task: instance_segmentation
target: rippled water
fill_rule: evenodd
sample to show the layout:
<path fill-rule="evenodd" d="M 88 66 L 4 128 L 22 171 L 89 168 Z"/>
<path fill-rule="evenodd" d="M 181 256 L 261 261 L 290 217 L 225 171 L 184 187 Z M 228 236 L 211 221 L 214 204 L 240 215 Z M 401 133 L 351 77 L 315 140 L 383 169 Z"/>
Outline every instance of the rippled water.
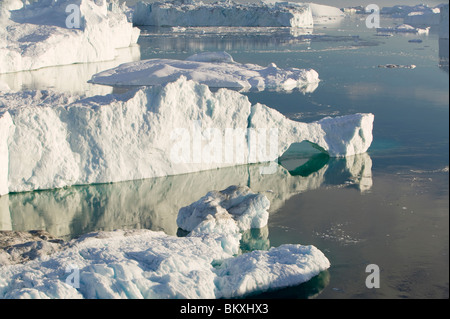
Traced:
<path fill-rule="evenodd" d="M 315 30 L 261 29 L 251 33 L 247 28 L 184 29 L 143 29 L 138 47 L 122 50 L 118 60 L 110 62 L 49 68 L 0 76 L 12 89 L 51 89 L 96 95 L 127 90 L 85 83 L 93 74 L 124 62 L 150 58 L 185 58 L 192 54 L 204 51 L 227 50 L 236 61 L 264 65 L 274 62 L 280 67 L 313 68 L 318 71 L 321 81 L 314 93 L 262 91 L 245 93 L 252 103 L 262 103 L 278 110 L 292 119 L 309 122 L 325 117 L 364 112 L 375 113 L 374 141 L 367 154 L 340 159 L 333 159 L 314 150 L 306 144 L 294 145 L 280 160 L 276 175 L 259 175 L 259 165 L 249 165 L 183 175 L 114 184 L 79 186 L 57 190 L 12 194 L 0 198 L 0 229 L 26 230 L 45 229 L 54 235 L 68 239 L 93 230 L 124 228 L 146 228 L 180 235 L 175 222 L 178 209 L 195 201 L 212 189 L 223 189 L 232 184 L 249 185 L 253 191 L 264 192 L 271 201 L 269 224 L 266 228 L 245 233 L 242 250 L 262 249 L 287 243 L 314 244 L 330 259 L 332 267 L 306 284 L 256 296 L 271 298 L 448 298 L 449 280 L 449 208 L 448 175 L 449 149 L 449 105 L 448 40 L 439 40 L 434 29 L 429 35 L 395 35 L 391 37 L 379 37 L 357 17 L 316 26 Z M 377 264 L 381 269 L 380 289 L 368 289 L 365 284 L 368 264 Z M 416 65 L 414 69 L 391 69 L 377 67 L 384 64 Z M 382 26 L 389 26 L 402 21 L 383 19 Z M 410 43 L 410 39 L 421 39 L 422 43 Z"/>

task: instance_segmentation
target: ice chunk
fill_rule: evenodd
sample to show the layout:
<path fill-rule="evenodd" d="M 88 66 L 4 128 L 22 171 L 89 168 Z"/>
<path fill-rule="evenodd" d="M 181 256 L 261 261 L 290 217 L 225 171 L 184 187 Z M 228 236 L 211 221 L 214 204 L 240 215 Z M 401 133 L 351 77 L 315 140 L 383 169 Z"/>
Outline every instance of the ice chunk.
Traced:
<path fill-rule="evenodd" d="M 139 29 L 133 27 L 120 7 L 112 5 L 109 1 L 79 0 L 64 0 L 60 1 L 44 0 L 39 0 L 26 6 L 19 10 L 11 11 L 10 17 L 3 18 L 2 27 L 0 31 L 0 73 L 16 72 L 23 70 L 32 70 L 56 65 L 113 60 L 116 55 L 116 49 L 129 46 L 137 42 L 139 34 Z M 79 26 L 75 25 L 74 28 L 66 24 L 66 20 L 70 17 L 66 10 L 70 4 L 79 10 Z"/>
<path fill-rule="evenodd" d="M 97 96 L 80 100 L 76 96 L 42 91 L 7 93 L 0 96 L 0 123 L 3 173 L 0 179 L 2 193 L 54 188 L 75 185 L 124 181 L 179 174 L 242 164 L 274 161 L 286 151 L 292 143 L 299 143 L 305 140 L 314 144 L 332 156 L 348 156 L 366 152 L 372 141 L 372 129 L 374 116 L 370 114 L 357 114 L 333 118 L 327 118 L 311 123 L 303 123 L 290 120 L 274 109 L 258 104 L 252 106 L 247 97 L 237 92 L 225 89 L 212 93 L 207 86 L 181 78 L 162 87 L 142 87 L 121 95 Z"/>
<path fill-rule="evenodd" d="M 186 60 L 152 59 L 122 64 L 118 67 L 95 74 L 89 82 L 106 85 L 153 85 L 164 84 L 175 80 L 182 76 L 187 78 L 212 87 L 238 88 L 243 90 L 254 89 L 278 89 L 290 90 L 298 88 L 305 92 L 313 92 L 317 86 L 320 78 L 314 69 L 303 69 L 293 68 L 283 69 L 279 68 L 273 63 L 265 67 L 253 64 L 243 64 L 234 62 L 232 56 L 225 52 L 206 52 L 188 57 Z"/>
<path fill-rule="evenodd" d="M 133 24 L 138 25 L 167 26 L 190 26 L 194 27 L 219 26 L 240 26 L 263 27 L 313 27 L 313 19 L 309 6 L 302 4 L 285 2 L 272 4 L 264 4 L 260 3 L 254 4 L 249 3 L 245 4 L 241 4 L 230 1 L 213 3 L 206 3 L 194 1 L 184 2 L 174 1 L 147 3 L 141 1 L 135 6 L 133 16 Z"/>

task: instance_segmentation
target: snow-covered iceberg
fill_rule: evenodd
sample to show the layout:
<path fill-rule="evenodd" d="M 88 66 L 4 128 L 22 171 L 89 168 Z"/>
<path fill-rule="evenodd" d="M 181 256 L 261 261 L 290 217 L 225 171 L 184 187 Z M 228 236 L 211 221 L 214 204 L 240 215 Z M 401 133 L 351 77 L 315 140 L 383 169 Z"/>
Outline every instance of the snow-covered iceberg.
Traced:
<path fill-rule="evenodd" d="M 432 14 L 440 11 L 439 10 L 440 5 L 435 7 L 431 7 L 427 5 L 423 4 L 419 4 L 417 5 L 410 6 L 406 5 L 395 5 L 391 7 L 383 7 L 380 11 L 380 13 L 384 15 L 388 15 L 394 18 L 406 18 L 409 14 L 414 13 Z"/>
<path fill-rule="evenodd" d="M 44 91 L 19 92 L 0 95 L 0 164 L 0 194 L 85 184 L 116 182 L 179 174 L 242 164 L 274 161 L 286 151 L 292 143 L 298 143 L 307 140 L 332 156 L 348 156 L 366 152 L 372 141 L 372 131 L 374 116 L 370 114 L 357 114 L 333 118 L 327 118 L 311 123 L 303 123 L 290 120 L 275 110 L 261 104 L 251 105 L 248 98 L 237 92 L 221 88 L 214 94 L 207 86 L 181 78 L 164 86 L 144 87 L 119 95 L 96 96 L 80 100 L 75 96 Z"/>
<path fill-rule="evenodd" d="M 98 299 L 125 298 L 129 299 L 152 298 L 221 298 L 240 297 L 253 293 L 301 284 L 329 268 L 331 263 L 317 247 L 294 244 L 287 244 L 267 250 L 257 250 L 241 254 L 239 250 L 241 235 L 237 220 L 224 217 L 228 213 L 223 207 L 224 223 L 217 214 L 203 214 L 200 226 L 215 219 L 221 227 L 197 227 L 185 237 L 175 237 L 159 232 L 147 230 L 118 230 L 111 232 L 90 233 L 63 244 L 40 240 L 27 244 L 31 251 L 23 247 L 11 247 L 0 254 L 0 261 L 4 261 L 0 275 L 0 298 L 79 298 Z M 253 212 L 259 210 L 261 204 L 268 206 L 267 199 L 251 192 L 247 187 L 231 187 L 217 194 L 228 195 L 231 202 L 242 199 L 241 194 L 246 193 L 244 201 L 228 208 L 233 215 L 238 215 L 243 219 L 253 216 Z M 201 198 L 198 203 L 185 209 L 204 207 L 204 202 Z M 30 261 L 14 265 L 14 261 L 26 261 L 30 252 L 38 255 L 30 256 Z M 11 251 L 24 255 L 11 261 Z M 247 200 L 250 194 L 257 200 Z M 45 250 L 39 244 L 45 242 Z"/>
<path fill-rule="evenodd" d="M 315 25 L 326 24 L 330 24 L 339 22 L 347 15 L 342 10 L 336 7 L 325 5 L 312 3 L 308 3 L 312 14 L 314 23 Z"/>
<path fill-rule="evenodd" d="M 412 12 L 407 15 L 404 19 L 403 22 L 406 24 L 414 26 L 438 26 L 440 21 L 440 11 L 438 8 L 431 12 Z"/>
<path fill-rule="evenodd" d="M 314 70 L 293 68 L 283 69 L 279 68 L 273 63 L 265 67 L 253 64 L 242 64 L 234 61 L 230 54 L 224 52 L 203 52 L 189 57 L 185 60 L 163 59 L 154 59 L 144 60 L 123 64 L 115 68 L 103 71 L 94 75 L 90 81 L 92 83 L 117 86 L 130 85 L 138 86 L 143 85 L 157 85 L 174 81 L 181 76 L 212 87 L 231 88 L 243 90 L 255 89 L 260 90 L 266 89 L 283 90 L 299 89 L 303 92 L 312 92 L 317 88 L 319 81 L 319 74 Z"/>
<path fill-rule="evenodd" d="M 128 21 L 123 8 L 109 1 L 81 0 L 38 0 L 18 10 L 9 11 L 2 13 L 0 33 L 0 73 L 15 72 L 25 70 L 32 70 L 57 65 L 113 60 L 117 54 L 115 49 L 129 46 L 136 43 L 140 32 L 138 28 L 134 28 Z M 67 24 L 66 19 L 70 19 L 70 25 Z"/>
<path fill-rule="evenodd" d="M 189 0 L 187 1 L 174 1 L 147 3 L 140 2 L 135 6 L 133 14 L 133 24 L 138 25 L 161 26 L 189 26 L 193 27 L 214 26 L 240 26 L 263 27 L 313 27 L 313 19 L 309 5 L 295 3 L 283 2 L 273 4 L 255 3 L 240 4 L 231 1 L 211 3 L 204 3 L 200 1 Z"/>

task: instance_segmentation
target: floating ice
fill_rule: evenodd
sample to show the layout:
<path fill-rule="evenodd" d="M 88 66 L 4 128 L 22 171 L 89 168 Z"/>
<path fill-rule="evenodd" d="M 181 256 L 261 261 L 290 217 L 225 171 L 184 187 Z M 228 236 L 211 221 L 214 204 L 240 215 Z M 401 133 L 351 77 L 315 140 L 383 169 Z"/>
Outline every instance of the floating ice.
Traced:
<path fill-rule="evenodd" d="M 186 60 L 156 59 L 143 60 L 124 64 L 114 68 L 95 74 L 89 82 L 106 85 L 156 85 L 174 81 L 183 75 L 188 79 L 213 87 L 237 88 L 242 90 L 255 89 L 261 90 L 266 89 L 291 90 L 297 88 L 304 92 L 312 92 L 317 88 L 319 81 L 318 73 L 312 69 L 303 69 L 293 68 L 283 69 L 279 68 L 273 63 L 265 67 L 253 64 L 243 64 L 233 61 L 232 56 L 225 52 L 206 52 L 189 56 Z"/>
<path fill-rule="evenodd" d="M 139 230 L 89 233 L 67 243 L 63 247 L 41 240 L 27 243 L 28 250 L 19 245 L 12 245 L 0 254 L 0 261 L 3 265 L 0 274 L 0 298 L 80 298 L 99 299 L 122 298 L 224 298 L 245 296 L 250 293 L 296 285 L 307 281 L 330 267 L 330 263 L 323 253 L 315 247 L 289 244 L 263 251 L 254 251 L 236 256 L 239 252 L 240 227 L 253 226 L 240 219 L 253 219 L 258 216 L 253 213 L 269 206 L 268 200 L 244 187 L 232 187 L 216 194 L 221 204 L 226 204 L 228 211 L 237 219 L 225 218 L 226 222 L 221 222 L 217 213 L 201 214 L 200 222 L 187 237 L 176 237 L 148 230 Z M 36 255 L 29 262 L 11 265 L 10 258 L 15 250 L 20 256 L 19 261 L 26 261 L 28 253 Z M 222 227 L 212 229 L 198 226 L 207 224 L 211 219 L 215 219 Z M 204 206 L 204 200 L 200 199 L 194 207 Z M 44 249 L 36 244 L 43 242 L 47 244 Z M 259 221 L 254 226 L 262 225 Z M 179 212 L 189 219 L 191 217 Z"/>
<path fill-rule="evenodd" d="M 133 27 L 128 21 L 123 9 L 106 1 L 82 0 L 64 0 L 60 1 L 48 0 L 39 0 L 28 5 L 19 10 L 11 11 L 7 15 L 3 14 L 0 32 L 0 73 L 14 72 L 24 70 L 33 70 L 49 66 L 112 60 L 116 57 L 116 48 L 127 47 L 137 42 L 139 34 L 139 29 Z M 70 28 L 66 23 L 66 19 L 71 18 L 66 11 L 69 5 L 79 8 L 80 14 L 79 18 L 80 24 L 79 28 Z M 76 14 L 76 10 L 72 10 L 72 14 Z"/>
<path fill-rule="evenodd" d="M 407 65 L 391 64 L 387 64 L 385 65 L 378 65 L 379 68 L 390 68 L 388 69 L 401 68 L 412 69 L 416 68 L 416 65 Z"/>
<path fill-rule="evenodd" d="M 207 86 L 182 78 L 161 87 L 140 88 L 121 95 L 97 96 L 81 100 L 77 96 L 41 91 L 0 94 L 0 193 L 56 188 L 73 185 L 114 182 L 179 174 L 242 164 L 274 161 L 285 152 L 292 143 L 299 143 L 305 140 L 311 142 L 332 156 L 348 156 L 366 152 L 372 141 L 372 129 L 374 116 L 370 114 L 357 114 L 333 118 L 325 118 L 317 122 L 303 123 L 290 120 L 275 110 L 260 104 L 252 105 L 246 97 L 237 92 L 225 89 L 212 93 Z"/>
<path fill-rule="evenodd" d="M 401 33 L 405 33 L 424 34 L 428 34 L 429 32 L 429 27 L 423 28 L 419 28 L 406 24 L 402 24 L 395 27 L 377 28 L 377 32 L 384 32 Z"/>
<path fill-rule="evenodd" d="M 195 1 L 168 1 L 166 2 L 160 2 L 148 3 L 140 2 L 135 6 L 133 14 L 133 21 L 134 25 L 168 26 L 190 26 L 194 27 L 213 26 L 241 26 L 264 27 L 313 27 L 313 22 L 312 14 L 308 5 L 302 4 L 285 2 L 272 4 L 265 4 L 261 3 L 253 4 L 239 4 L 231 1 L 212 3 L 209 4 Z"/>
<path fill-rule="evenodd" d="M 231 220 L 231 224 L 235 224 L 238 231 L 244 231 L 253 228 L 262 228 L 267 224 L 268 216 L 268 210 L 270 206 L 270 202 L 265 195 L 252 193 L 249 188 L 244 186 L 232 186 L 222 191 L 212 191 L 207 194 L 196 202 L 180 209 L 177 219 L 178 226 L 184 230 L 192 232 L 200 232 L 205 233 L 206 228 L 210 232 L 217 231 L 213 228 L 226 224 Z M 209 215 L 212 218 L 205 218 Z"/>
<path fill-rule="evenodd" d="M 440 10 L 438 9 L 434 11 L 436 12 L 412 12 L 407 15 L 404 19 L 403 22 L 406 24 L 414 26 L 435 26 L 439 25 L 440 19 Z"/>
<path fill-rule="evenodd" d="M 430 14 L 434 13 L 439 12 L 439 8 L 441 5 L 434 7 L 430 7 L 427 5 L 423 4 L 419 4 L 419 5 L 410 6 L 406 5 L 396 5 L 392 7 L 383 7 L 380 12 L 380 13 L 385 15 L 389 15 L 395 18 L 405 18 L 411 13 L 417 13 Z"/>

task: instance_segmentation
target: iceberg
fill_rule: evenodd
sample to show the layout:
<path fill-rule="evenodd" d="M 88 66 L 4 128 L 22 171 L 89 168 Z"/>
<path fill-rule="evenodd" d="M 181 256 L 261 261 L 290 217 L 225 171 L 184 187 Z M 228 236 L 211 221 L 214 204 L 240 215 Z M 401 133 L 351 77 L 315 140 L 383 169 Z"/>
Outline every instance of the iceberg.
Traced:
<path fill-rule="evenodd" d="M 441 8 L 440 20 L 439 25 L 439 38 L 442 39 L 449 39 L 449 5 L 447 4 Z"/>
<path fill-rule="evenodd" d="M 173 1 L 146 3 L 141 1 L 134 7 L 132 24 L 136 25 L 184 27 L 188 26 L 193 27 L 222 26 L 273 27 L 313 27 L 313 19 L 309 5 L 287 2 L 283 2 L 272 4 L 256 3 L 258 4 L 241 4 L 230 1 L 211 3 L 204 3 L 200 1 Z"/>
<path fill-rule="evenodd" d="M 414 27 L 410 25 L 406 24 L 402 24 L 395 27 L 393 27 L 377 28 L 377 32 L 381 32 L 400 33 L 404 33 L 423 34 L 428 34 L 429 32 L 430 27 L 422 28 Z"/>
<path fill-rule="evenodd" d="M 5 299 L 29 298 L 74 299 L 128 299 L 221 298 L 240 297 L 254 292 L 296 285 L 305 282 L 330 267 L 330 263 L 321 251 L 312 245 L 287 244 L 264 251 L 255 251 L 234 257 L 223 250 L 221 243 L 212 236 L 205 235 L 200 237 L 176 237 L 149 230 L 119 230 L 111 232 L 90 233 L 67 243 L 64 248 L 49 255 L 45 255 L 22 264 L 4 265 L 0 274 L 0 298 Z"/>
<path fill-rule="evenodd" d="M 437 9 L 431 12 L 413 12 L 409 13 L 404 19 L 403 22 L 406 24 L 414 26 L 438 26 L 440 21 L 440 11 L 441 10 Z"/>
<path fill-rule="evenodd" d="M 4 73 L 38 69 L 50 66 L 113 60 L 117 56 L 116 48 L 128 47 L 136 43 L 140 32 L 138 28 L 134 28 L 128 21 L 123 8 L 108 1 L 80 0 L 38 0 L 18 10 L 9 11 L 2 14 L 0 34 L 0 73 Z M 79 25 L 68 25 L 66 20 L 71 18 L 70 14 L 79 21 Z M 75 16 L 79 10 L 79 16 Z"/>
<path fill-rule="evenodd" d="M 417 5 L 412 6 L 404 5 L 397 5 L 390 7 L 383 7 L 380 12 L 381 14 L 385 15 L 389 15 L 394 18 L 406 18 L 409 14 L 414 13 L 432 14 L 438 12 L 439 12 L 439 7 L 442 5 L 439 5 L 435 7 L 434 8 L 424 4 L 419 4 Z"/>
<path fill-rule="evenodd" d="M 149 230 L 121 230 L 89 233 L 66 243 L 56 242 L 44 234 L 34 241 L 23 244 L 10 245 L 0 253 L 0 260 L 3 264 L 0 274 L 0 298 L 72 298 L 103 299 L 120 298 L 124 299 L 161 298 L 225 298 L 246 296 L 251 293 L 297 285 L 307 281 L 330 267 L 330 262 L 321 251 L 312 245 L 286 244 L 266 250 L 256 250 L 245 253 L 239 253 L 241 234 L 237 229 L 242 222 L 238 219 L 255 218 L 254 212 L 269 205 L 267 198 L 261 197 L 244 187 L 231 187 L 215 194 L 227 197 L 230 202 L 238 205 L 227 208 L 233 216 L 239 215 L 237 221 L 226 217 L 219 228 L 198 227 L 186 237 L 177 237 Z M 203 214 L 199 226 L 212 219 L 219 221 L 217 214 Z M 195 207 L 203 206 L 204 200 L 200 199 Z M 244 228 L 251 225 L 244 222 Z M 12 237 L 9 231 L 6 238 Z"/>
<path fill-rule="evenodd" d="M 47 91 L 34 91 L 0 94 L 0 157 L 0 186 L 1 194 L 86 184 L 116 182 L 180 174 L 248 163 L 273 162 L 285 152 L 292 143 L 308 141 L 333 157 L 348 156 L 366 152 L 372 141 L 373 114 L 357 114 L 325 119 L 311 123 L 303 123 L 290 120 L 275 110 L 261 104 L 251 105 L 248 98 L 237 92 L 222 88 L 213 94 L 207 86 L 183 78 L 164 86 L 142 87 L 123 94 L 91 97 L 79 100 L 77 96 Z"/>
<path fill-rule="evenodd" d="M 299 89 L 303 92 L 308 93 L 312 92 L 317 88 L 319 81 L 319 74 L 314 70 L 293 68 L 283 69 L 279 68 L 273 63 L 265 67 L 253 64 L 242 64 L 234 61 L 231 55 L 225 52 L 202 52 L 189 57 L 185 60 L 161 59 L 151 59 L 122 64 L 115 68 L 103 71 L 92 76 L 90 83 L 119 86 L 127 85 L 142 86 L 157 85 L 174 81 L 182 76 L 213 88 L 232 88 L 244 91 L 251 89 L 261 90 L 266 89 L 287 90 Z"/>

